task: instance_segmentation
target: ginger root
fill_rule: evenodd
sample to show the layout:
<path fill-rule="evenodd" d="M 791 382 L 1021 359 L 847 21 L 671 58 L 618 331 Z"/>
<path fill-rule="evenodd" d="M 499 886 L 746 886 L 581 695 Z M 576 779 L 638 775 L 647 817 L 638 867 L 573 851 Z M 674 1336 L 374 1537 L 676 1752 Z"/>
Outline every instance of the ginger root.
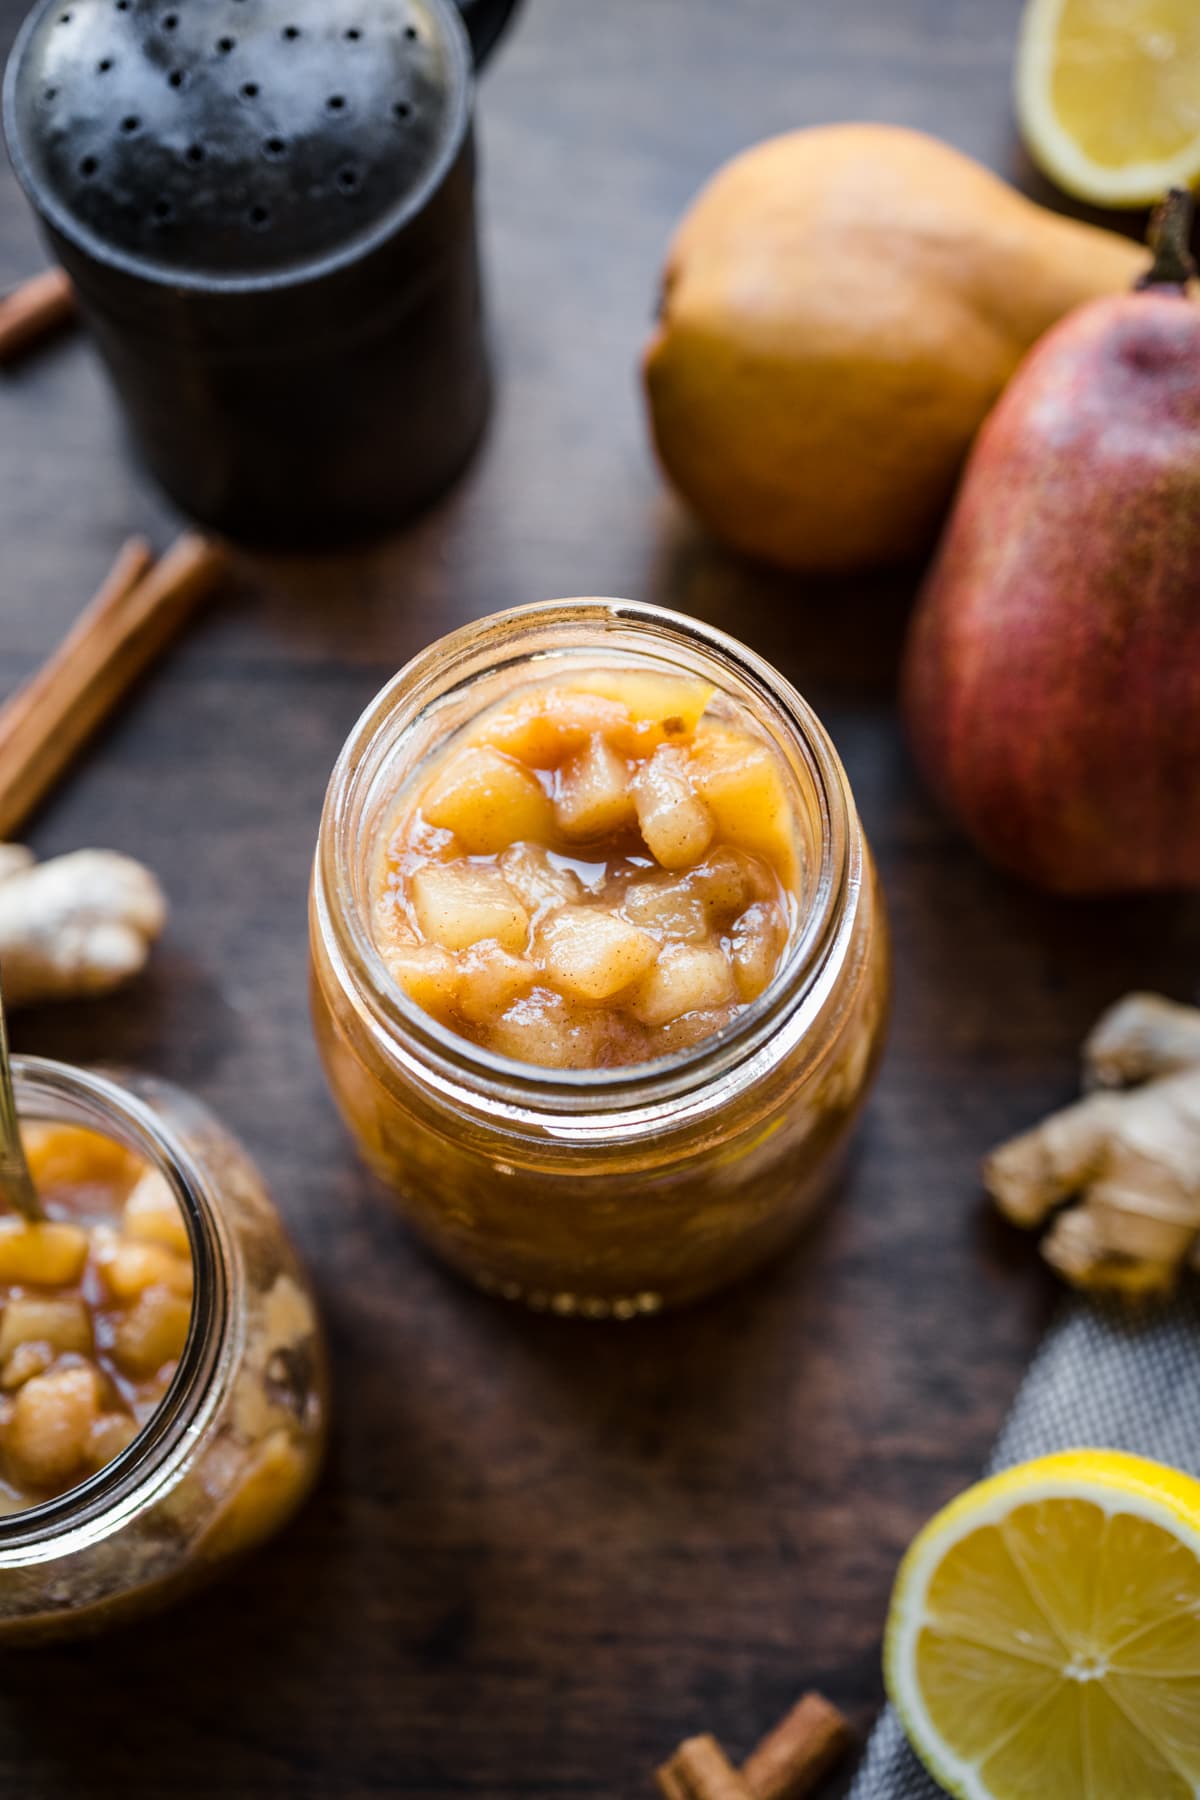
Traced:
<path fill-rule="evenodd" d="M 0 844 L 0 973 L 5 1001 L 12 1006 L 109 992 L 141 970 L 166 921 L 166 902 L 155 877 L 141 864 L 115 852 L 86 849 L 36 864 L 31 853 L 21 846 Z"/>
<path fill-rule="evenodd" d="M 983 1183 L 1010 1221 L 1032 1229 L 1041 1225 L 1061 1206 L 1041 1244 L 1045 1259 L 1076 1287 L 1138 1295 L 1170 1292 L 1186 1264 L 1200 1269 L 1200 1009 L 1178 1005 L 1153 994 L 1131 994 L 1103 1016 L 1083 1047 L 1086 1097 L 995 1150 L 984 1162 Z"/>

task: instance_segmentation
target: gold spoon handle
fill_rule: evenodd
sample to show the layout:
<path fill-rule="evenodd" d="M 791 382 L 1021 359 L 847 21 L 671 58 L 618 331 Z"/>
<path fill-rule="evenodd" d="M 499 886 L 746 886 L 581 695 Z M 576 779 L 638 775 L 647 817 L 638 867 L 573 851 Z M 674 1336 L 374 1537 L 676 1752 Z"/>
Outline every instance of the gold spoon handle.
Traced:
<path fill-rule="evenodd" d="M 15 1100 L 6 1020 L 0 986 L 0 1201 L 32 1222 L 41 1221 L 44 1215 L 27 1163 L 21 1137 Z"/>

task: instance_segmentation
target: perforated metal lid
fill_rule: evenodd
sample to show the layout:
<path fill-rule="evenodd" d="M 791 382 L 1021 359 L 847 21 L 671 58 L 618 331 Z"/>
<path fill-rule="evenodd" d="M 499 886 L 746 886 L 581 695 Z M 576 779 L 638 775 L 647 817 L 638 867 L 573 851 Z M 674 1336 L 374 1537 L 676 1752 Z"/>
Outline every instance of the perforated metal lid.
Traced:
<path fill-rule="evenodd" d="M 355 256 L 420 209 L 459 150 L 470 119 L 471 61 L 466 33 L 454 9 L 433 0 L 55 0 L 42 2 L 23 29 L 6 81 L 6 119 L 13 161 L 36 204 L 57 232 L 96 259 L 176 286 L 237 287 L 288 278 Z"/>

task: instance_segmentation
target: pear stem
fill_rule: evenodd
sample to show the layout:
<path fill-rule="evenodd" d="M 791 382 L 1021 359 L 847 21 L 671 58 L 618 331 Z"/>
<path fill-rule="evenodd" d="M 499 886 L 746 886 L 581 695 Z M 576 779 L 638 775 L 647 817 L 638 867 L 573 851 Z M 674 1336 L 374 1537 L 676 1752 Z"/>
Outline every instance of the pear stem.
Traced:
<path fill-rule="evenodd" d="M 1198 271 L 1190 250 L 1190 233 L 1193 209 L 1191 196 L 1186 190 L 1175 188 L 1170 191 L 1152 215 L 1148 233 L 1148 242 L 1153 258 L 1152 266 L 1135 284 L 1141 290 L 1162 286 L 1186 288 Z"/>

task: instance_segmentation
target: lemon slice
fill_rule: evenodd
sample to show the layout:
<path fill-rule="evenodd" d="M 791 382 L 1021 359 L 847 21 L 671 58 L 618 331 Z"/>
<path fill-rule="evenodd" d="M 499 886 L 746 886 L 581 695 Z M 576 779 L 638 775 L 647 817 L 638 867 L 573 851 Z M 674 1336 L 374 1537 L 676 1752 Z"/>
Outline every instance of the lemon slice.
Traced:
<path fill-rule="evenodd" d="M 888 1690 L 915 1750 L 938 1781 L 961 1800 L 1192 1800 L 1200 1794 L 1200 1482 L 1151 1462 L 1106 1451 L 1083 1450 L 1028 1463 L 972 1488 L 940 1513 L 918 1536 L 900 1568 L 887 1629 L 885 1667 Z"/>
<path fill-rule="evenodd" d="M 1088 201 L 1114 206 L 1135 206 L 1160 200 L 1171 186 L 1192 186 L 1200 177 L 1200 7 L 1195 0 L 1027 0 L 1017 57 L 1016 96 L 1020 127 L 1035 162 L 1065 190 Z"/>

